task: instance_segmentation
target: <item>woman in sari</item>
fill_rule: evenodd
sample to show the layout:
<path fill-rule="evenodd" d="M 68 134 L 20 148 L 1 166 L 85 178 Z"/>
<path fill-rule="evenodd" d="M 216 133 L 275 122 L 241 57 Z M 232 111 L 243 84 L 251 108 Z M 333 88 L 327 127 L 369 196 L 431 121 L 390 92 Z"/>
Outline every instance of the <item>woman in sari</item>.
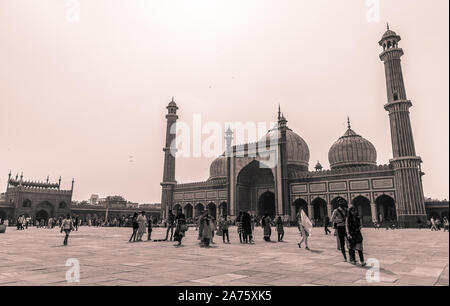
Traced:
<path fill-rule="evenodd" d="M 182 239 L 185 235 L 185 233 L 187 229 L 186 218 L 181 209 L 177 212 L 177 216 L 175 217 L 176 227 L 174 238 L 175 241 L 178 241 L 178 245 L 177 243 L 176 246 L 180 246 L 182 241 Z"/>
<path fill-rule="evenodd" d="M 243 238 L 244 243 L 248 243 L 253 244 L 253 240 L 251 222 L 251 217 L 249 213 L 247 212 L 243 212 L 242 220 Z"/>
<path fill-rule="evenodd" d="M 271 230 L 271 221 L 272 221 L 268 213 L 266 212 L 262 220 L 262 226 L 264 233 L 264 239 L 266 242 L 270 242 Z"/>
<path fill-rule="evenodd" d="M 200 220 L 200 224 L 202 236 L 202 245 L 206 247 L 209 247 L 211 239 L 212 239 L 211 226 L 211 220 L 207 210 L 206 210 Z"/>
<path fill-rule="evenodd" d="M 305 242 L 305 249 L 309 251 L 308 242 L 308 238 L 310 234 L 309 232 L 309 228 L 306 227 L 307 223 L 309 225 L 311 222 L 306 215 L 303 210 L 301 208 L 297 216 L 298 222 L 298 227 L 302 238 L 298 244 L 299 248 L 301 248 L 302 243 Z"/>
<path fill-rule="evenodd" d="M 359 251 L 358 252 L 361 264 L 364 267 L 366 264 L 364 260 L 363 251 L 363 238 L 361 232 L 361 223 L 360 218 L 358 215 L 357 209 L 353 205 L 348 209 L 348 214 L 346 220 L 346 226 L 348 245 L 349 251 L 350 263 L 356 265 L 355 250 Z"/>
<path fill-rule="evenodd" d="M 140 214 L 137 218 L 138 226 L 137 241 L 142 241 L 142 237 L 146 232 L 147 219 L 145 215 L 145 211 L 142 211 L 141 216 Z"/>

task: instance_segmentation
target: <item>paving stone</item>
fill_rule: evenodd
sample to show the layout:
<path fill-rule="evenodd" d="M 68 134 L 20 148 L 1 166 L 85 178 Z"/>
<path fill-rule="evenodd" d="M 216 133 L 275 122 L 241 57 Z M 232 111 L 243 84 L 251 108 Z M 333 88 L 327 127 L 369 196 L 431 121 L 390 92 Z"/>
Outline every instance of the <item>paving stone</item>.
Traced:
<path fill-rule="evenodd" d="M 449 237 L 447 233 L 422 230 L 385 230 L 363 229 L 365 260 L 372 258 L 378 260 L 380 265 L 380 283 L 369 283 L 366 279 L 366 274 L 371 267 L 364 268 L 343 262 L 342 254 L 336 248 L 335 236 L 325 236 L 320 228 L 314 229 L 310 241 L 311 252 L 297 247 L 299 237 L 297 228 L 285 228 L 285 243 L 267 243 L 262 240 L 262 231 L 258 228 L 254 236 L 256 241 L 255 245 L 239 244 L 235 227 L 230 230 L 231 244 L 224 244 L 216 237 L 216 243 L 210 248 L 199 248 L 196 230 L 189 230 L 181 248 L 174 247 L 174 242 L 151 242 L 128 243 L 131 228 L 104 228 L 82 227 L 70 236 L 68 246 L 62 246 L 63 237 L 58 230 L 30 228 L 21 232 L 10 227 L 5 234 L 0 234 L 0 285 L 50 285 L 65 286 L 168 285 L 193 286 L 229 285 L 236 286 L 284 285 L 304 286 L 329 285 L 377 286 L 426 285 L 448 286 L 449 282 Z M 80 266 L 80 283 L 69 283 L 65 280 L 67 269 L 66 260 L 70 258 L 78 259 Z M 164 237 L 164 229 L 154 228 L 153 238 Z"/>

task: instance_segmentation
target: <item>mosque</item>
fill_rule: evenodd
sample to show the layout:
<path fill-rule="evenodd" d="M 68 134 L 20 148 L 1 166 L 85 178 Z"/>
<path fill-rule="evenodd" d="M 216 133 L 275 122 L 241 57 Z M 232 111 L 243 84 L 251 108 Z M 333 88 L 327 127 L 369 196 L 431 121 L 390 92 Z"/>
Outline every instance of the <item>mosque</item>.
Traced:
<path fill-rule="evenodd" d="M 393 156 L 388 165 L 377 165 L 377 151 L 372 143 L 353 130 L 349 120 L 347 129 L 343 134 L 330 148 L 328 154 L 330 169 L 325 171 L 318 162 L 313 171 L 309 171 L 310 155 L 308 146 L 302 137 L 288 127 L 286 118 L 278 111 L 278 124 L 259 142 L 233 146 L 233 132 L 230 128 L 225 132 L 226 152 L 213 161 L 210 167 L 210 177 L 202 182 L 180 184 L 175 181 L 175 158 L 171 153 L 171 146 L 176 136 L 170 133 L 170 127 L 176 123 L 178 106 L 173 100 L 168 104 L 166 141 L 163 172 L 161 206 L 163 219 L 167 214 L 169 209 L 182 209 L 188 219 L 197 216 L 207 209 L 216 217 L 225 214 L 233 218 L 241 211 L 248 211 L 259 216 L 267 212 L 272 216 L 280 215 L 287 219 L 293 220 L 300 209 L 304 209 L 312 220 L 320 221 L 331 214 L 339 197 L 356 206 L 363 221 L 367 225 L 375 221 L 397 221 L 407 226 L 416 226 L 419 220 L 424 224 L 426 216 L 422 183 L 421 158 L 416 155 L 409 113 L 412 102 L 407 98 L 400 61 L 404 51 L 397 45 L 402 38 L 388 27 L 378 44 L 383 48 L 379 58 L 384 62 L 387 94 L 387 103 L 383 106 L 389 115 Z M 268 155 L 275 156 L 276 166 L 267 167 Z"/>

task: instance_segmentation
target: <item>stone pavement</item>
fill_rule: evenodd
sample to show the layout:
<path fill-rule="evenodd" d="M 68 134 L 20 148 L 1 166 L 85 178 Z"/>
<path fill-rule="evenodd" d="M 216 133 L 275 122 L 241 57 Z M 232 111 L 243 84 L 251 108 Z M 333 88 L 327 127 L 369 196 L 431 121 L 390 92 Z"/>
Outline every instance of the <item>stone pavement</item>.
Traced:
<path fill-rule="evenodd" d="M 380 261 L 380 283 L 370 283 L 365 279 L 368 269 L 344 263 L 341 254 L 336 249 L 335 236 L 325 236 L 321 228 L 314 229 L 310 242 L 311 252 L 297 247 L 299 236 L 297 228 L 286 228 L 285 243 L 267 243 L 262 240 L 261 228 L 255 230 L 256 245 L 244 245 L 239 243 L 235 228 L 230 228 L 231 244 L 223 244 L 218 236 L 212 248 L 200 248 L 196 237 L 197 233 L 194 228 L 190 228 L 183 242 L 184 247 L 175 247 L 173 242 L 149 242 L 127 243 L 131 228 L 103 228 L 83 227 L 71 234 L 68 247 L 62 246 L 63 236 L 58 230 L 32 228 L 21 231 L 9 226 L 5 234 L 0 234 L 0 285 L 166 285 L 195 286 L 228 285 L 237 286 L 260 285 L 395 285 L 440 285 L 449 286 L 449 233 L 411 229 L 407 230 L 363 229 L 366 260 L 373 257 Z M 80 264 L 80 283 L 68 283 L 64 278 L 69 267 L 64 266 L 68 258 L 77 258 Z M 152 238 L 162 238 L 164 229 L 154 228 Z M 276 230 L 271 237 L 276 240 Z"/>

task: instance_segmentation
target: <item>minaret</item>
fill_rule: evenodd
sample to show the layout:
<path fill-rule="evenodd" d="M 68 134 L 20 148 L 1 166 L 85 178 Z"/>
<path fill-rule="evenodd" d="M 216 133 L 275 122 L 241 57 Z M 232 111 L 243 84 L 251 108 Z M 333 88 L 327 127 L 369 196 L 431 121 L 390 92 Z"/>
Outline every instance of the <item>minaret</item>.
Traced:
<path fill-rule="evenodd" d="M 168 209 L 172 209 L 173 203 L 173 196 L 174 186 L 176 185 L 175 174 L 175 156 L 176 152 L 175 141 L 176 122 L 178 118 L 177 113 L 178 107 L 173 98 L 172 97 L 172 101 L 168 104 L 167 108 L 168 112 L 166 116 L 167 123 L 166 130 L 166 141 L 164 149 L 163 147 L 164 155 L 164 161 L 163 180 L 161 183 L 162 189 L 161 206 L 161 210 L 162 218 L 165 219 L 168 213 Z"/>
<path fill-rule="evenodd" d="M 384 62 L 388 103 L 384 106 L 385 110 L 389 112 L 393 157 L 390 163 L 394 168 L 396 192 L 396 205 L 398 221 L 409 226 L 417 226 L 418 218 L 424 223 L 426 219 L 423 190 L 421 176 L 422 176 L 421 165 L 422 161 L 420 157 L 416 155 L 409 113 L 409 108 L 413 105 L 407 98 L 403 77 L 401 63 L 401 58 L 403 54 L 403 50 L 399 48 L 398 43 L 402 38 L 390 29 L 388 24 L 387 30 L 378 44 L 383 47 L 383 51 L 380 55 L 380 59 Z"/>
<path fill-rule="evenodd" d="M 232 181 L 231 177 L 232 175 L 231 170 L 232 158 L 233 150 L 232 146 L 233 138 L 233 132 L 229 126 L 225 132 L 225 136 L 226 148 L 225 155 L 227 159 L 227 204 L 228 202 L 227 209 L 227 215 L 230 215 L 231 211 L 231 187 Z"/>
<path fill-rule="evenodd" d="M 289 198 L 288 176 L 287 161 L 287 135 L 286 137 L 287 129 L 287 121 L 282 112 L 279 105 L 278 114 L 278 125 L 279 135 L 278 144 L 279 148 L 278 152 L 279 152 L 277 167 L 280 169 L 276 171 L 280 174 L 280 179 L 276 185 L 278 190 L 279 187 L 278 193 L 276 198 L 283 210 L 276 212 L 279 214 L 288 215 L 290 211 Z"/>

